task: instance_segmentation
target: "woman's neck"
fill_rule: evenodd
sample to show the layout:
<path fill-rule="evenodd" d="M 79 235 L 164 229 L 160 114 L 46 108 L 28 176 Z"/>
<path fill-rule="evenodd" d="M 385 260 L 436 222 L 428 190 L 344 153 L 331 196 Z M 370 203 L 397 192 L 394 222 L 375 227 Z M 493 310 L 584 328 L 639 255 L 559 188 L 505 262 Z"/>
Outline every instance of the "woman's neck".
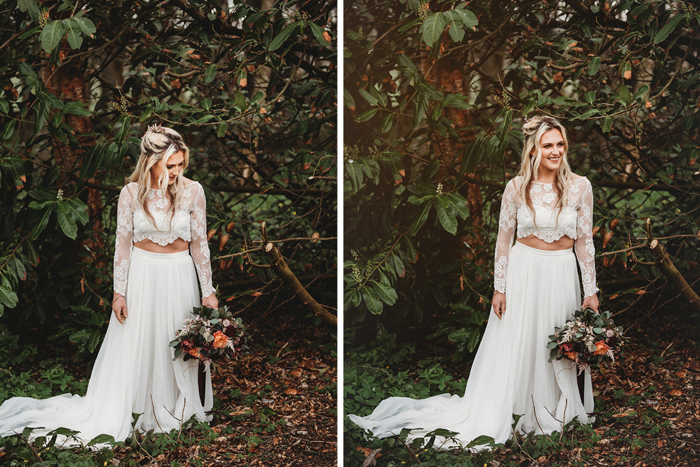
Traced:
<path fill-rule="evenodd" d="M 553 184 L 555 182 L 556 178 L 556 172 L 554 171 L 544 171 L 541 167 L 538 171 L 537 177 L 537 181 L 541 183 L 549 184 Z"/>
<path fill-rule="evenodd" d="M 155 177 L 151 176 L 151 187 L 154 189 L 160 189 L 160 185 L 159 180 L 158 181 Z"/>

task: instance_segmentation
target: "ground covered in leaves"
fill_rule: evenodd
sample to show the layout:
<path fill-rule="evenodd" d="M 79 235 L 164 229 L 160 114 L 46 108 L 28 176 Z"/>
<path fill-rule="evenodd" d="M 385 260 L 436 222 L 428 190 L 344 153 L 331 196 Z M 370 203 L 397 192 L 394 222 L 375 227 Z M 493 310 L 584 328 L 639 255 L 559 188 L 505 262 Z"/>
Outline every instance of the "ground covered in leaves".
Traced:
<path fill-rule="evenodd" d="M 465 452 L 440 452 L 433 449 L 422 449 L 417 445 L 407 445 L 399 438 L 366 441 L 357 427 L 345 418 L 345 466 L 403 466 L 407 465 L 448 466 L 591 466 L 649 467 L 654 466 L 700 466 L 700 329 L 696 320 L 683 320 L 676 318 L 659 318 L 629 330 L 630 340 L 625 360 L 616 365 L 594 372 L 594 389 L 596 396 L 596 422 L 591 426 L 572 423 L 550 436 L 517 436 L 504 445 L 497 445 L 494 450 L 473 454 Z M 468 374 L 468 366 L 453 356 L 442 358 L 436 346 L 390 346 L 391 337 L 384 336 L 386 345 L 378 352 L 362 347 L 346 356 L 345 405 L 346 413 L 364 414 L 386 396 L 417 394 L 421 397 L 447 392 L 460 394 L 465 388 L 464 374 Z"/>
<path fill-rule="evenodd" d="M 21 435 L 0 439 L 0 466 L 128 466 L 153 465 L 174 467 L 179 466 L 326 466 L 337 466 L 337 396 L 336 340 L 324 325 L 300 324 L 294 320 L 286 323 L 266 323 L 265 327 L 251 330 L 250 353 L 233 362 L 220 365 L 212 372 L 215 402 L 212 424 L 195 424 L 179 432 L 138 434 L 113 448 L 96 453 L 86 449 L 62 450 L 37 443 L 28 444 Z M 48 347 L 20 342 L 15 336 L 0 336 L 0 371 L 4 372 L 0 384 L 0 400 L 15 396 L 43 397 L 68 392 L 84 394 L 91 365 L 73 366 L 66 351 L 59 357 Z"/>

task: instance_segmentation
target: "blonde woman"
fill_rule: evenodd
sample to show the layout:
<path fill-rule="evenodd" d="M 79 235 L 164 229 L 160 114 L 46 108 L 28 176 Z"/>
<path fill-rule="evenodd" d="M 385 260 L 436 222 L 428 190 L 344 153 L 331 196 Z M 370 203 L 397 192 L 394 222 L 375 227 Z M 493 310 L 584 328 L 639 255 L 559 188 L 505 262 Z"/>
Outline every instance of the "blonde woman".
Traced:
<path fill-rule="evenodd" d="M 390 398 L 381 402 L 370 416 L 364 417 L 350 416 L 350 420 L 380 439 L 397 434 L 404 428 L 412 429 L 409 438 L 420 437 L 440 427 L 457 433 L 453 439 L 442 439 L 434 445 L 443 449 L 464 447 L 481 435 L 493 437 L 496 443 L 503 443 L 512 436 L 513 415 L 521 415 L 515 427 L 520 432 L 552 433 L 576 417 L 583 423 L 592 422 L 588 415 L 594 409 L 590 374 L 584 374 L 580 390 L 575 365 L 567 361 L 548 362 L 549 352 L 546 346 L 555 327 L 563 325 L 582 304 L 577 264 L 581 268 L 584 299 L 582 305 L 598 311 L 592 231 L 593 194 L 590 181 L 572 173 L 567 160 L 568 143 L 565 128 L 551 117 L 535 117 L 524 124 L 524 147 L 519 175 L 508 183 L 503 196 L 495 258 L 493 310 L 473 364 L 464 396 L 444 394 L 421 400 Z"/>
<path fill-rule="evenodd" d="M 139 414 L 135 430 L 165 432 L 178 428 L 193 416 L 204 422 L 213 402 L 209 370 L 200 380 L 197 361 L 174 360 L 169 343 L 194 306 L 199 306 L 201 285 L 201 304 L 214 308 L 219 307 L 213 288 L 206 228 L 206 203 L 202 186 L 182 175 L 189 162 L 189 150 L 178 133 L 171 129 L 155 125 L 148 128 L 141 141 L 141 154 L 135 170 L 119 196 L 114 264 L 114 286 L 113 315 L 95 363 L 85 397 L 66 394 L 42 400 L 14 397 L 0 406 L 0 436 L 9 436 L 29 427 L 42 427 L 33 431 L 32 437 L 42 436 L 55 428 L 64 427 L 79 432 L 74 439 L 60 439 L 64 447 L 88 442 L 100 434 L 112 435 L 118 442 L 125 439 L 132 433 L 132 413 Z"/>

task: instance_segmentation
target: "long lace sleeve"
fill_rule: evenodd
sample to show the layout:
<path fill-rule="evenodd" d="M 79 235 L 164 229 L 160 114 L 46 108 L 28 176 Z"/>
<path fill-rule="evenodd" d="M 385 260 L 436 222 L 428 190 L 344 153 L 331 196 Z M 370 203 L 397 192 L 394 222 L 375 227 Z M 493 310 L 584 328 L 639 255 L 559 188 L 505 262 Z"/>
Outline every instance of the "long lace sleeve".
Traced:
<path fill-rule="evenodd" d="M 595 249 L 592 236 L 593 218 L 593 195 L 592 186 L 586 178 L 584 182 L 585 186 L 580 201 L 577 207 L 577 236 L 574 247 L 581 271 L 584 295 L 586 297 L 596 294 L 598 290 L 596 286 L 595 255 Z"/>
<path fill-rule="evenodd" d="M 127 185 L 122 190 L 119 197 L 117 212 L 117 228 L 115 245 L 113 278 L 114 284 L 114 292 L 125 296 L 127 287 L 127 279 L 129 267 L 130 257 L 133 245 L 133 221 L 132 194 Z"/>
<path fill-rule="evenodd" d="M 190 216 L 191 241 L 190 246 L 190 253 L 192 257 L 197 271 L 202 292 L 202 298 L 206 297 L 214 293 L 214 289 L 212 285 L 212 273 L 210 261 L 210 254 L 207 237 L 206 222 L 206 201 L 203 189 L 201 185 L 197 184 L 197 192 Z"/>
<path fill-rule="evenodd" d="M 495 251 L 494 274 L 494 287 L 495 291 L 505 293 L 506 287 L 506 277 L 509 254 L 512 246 L 516 229 L 517 213 L 517 207 L 515 201 L 516 190 L 514 180 L 511 180 L 507 185 L 504 191 L 499 218 L 499 229 Z"/>

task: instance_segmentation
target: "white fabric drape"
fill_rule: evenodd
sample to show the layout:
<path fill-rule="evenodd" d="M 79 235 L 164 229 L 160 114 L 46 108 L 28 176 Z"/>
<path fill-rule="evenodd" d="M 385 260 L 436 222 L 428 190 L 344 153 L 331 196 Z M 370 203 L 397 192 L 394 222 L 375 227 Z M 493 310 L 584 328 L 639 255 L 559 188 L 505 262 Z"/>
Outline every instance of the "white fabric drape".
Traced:
<path fill-rule="evenodd" d="M 515 428 L 521 432 L 552 433 L 576 417 L 585 424 L 594 421 L 586 414 L 593 411 L 593 400 L 590 374 L 585 377 L 584 403 L 581 402 L 577 384 L 577 371 L 573 363 L 568 361 L 548 362 L 549 352 L 546 346 L 555 327 L 563 325 L 581 305 L 579 279 L 573 250 L 547 251 L 534 249 L 517 242 L 511 249 L 507 273 L 506 312 L 501 321 L 492 311 L 473 364 L 464 396 L 444 394 L 420 400 L 401 397 L 391 397 L 381 402 L 368 417 L 349 415 L 349 419 L 379 439 L 399 434 L 404 427 L 412 429 L 408 439 L 420 437 L 439 428 L 457 432 L 457 442 L 441 439 L 433 446 L 444 449 L 466 447 L 472 440 L 483 435 L 493 437 L 497 443 L 503 443 L 512 436 L 513 413 L 523 415 Z"/>
<path fill-rule="evenodd" d="M 60 427 L 80 431 L 79 439 L 85 444 L 100 434 L 110 434 L 118 441 L 123 441 L 131 434 L 132 412 L 142 414 L 136 426 L 136 430 L 163 432 L 178 428 L 193 415 L 201 421 L 206 420 L 205 412 L 213 406 L 210 373 L 206 375 L 205 404 L 200 403 L 197 360 L 173 360 L 173 351 L 169 344 L 185 318 L 191 316 L 192 307 L 200 305 L 197 275 L 189 252 L 163 254 L 147 252 L 133 247 L 126 296 L 128 317 L 122 326 L 112 314 L 106 335 L 95 362 L 85 397 L 65 394 L 41 400 L 19 397 L 8 400 L 0 406 L 0 437 L 21 433 L 25 427 L 43 427 L 33 432 L 32 439 Z M 81 444 L 72 440 L 59 439 L 66 447 Z"/>

